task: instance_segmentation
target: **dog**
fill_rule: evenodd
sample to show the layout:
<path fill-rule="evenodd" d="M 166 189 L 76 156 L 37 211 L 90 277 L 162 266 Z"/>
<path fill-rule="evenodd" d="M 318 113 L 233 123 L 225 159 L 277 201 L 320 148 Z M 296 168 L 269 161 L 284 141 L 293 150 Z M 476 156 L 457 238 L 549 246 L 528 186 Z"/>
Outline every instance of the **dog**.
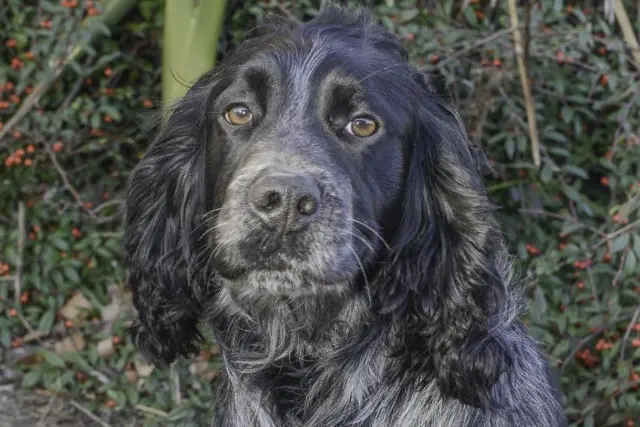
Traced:
<path fill-rule="evenodd" d="M 258 27 L 222 64 L 199 78 L 172 110 L 168 119 L 129 178 L 125 227 L 125 259 L 138 317 L 131 330 L 132 341 L 159 368 L 197 352 L 203 337 L 198 325 L 205 323 L 221 349 L 222 372 L 213 406 L 213 426 L 226 427 L 512 427 L 555 427 L 567 425 L 548 361 L 520 320 L 526 305 L 525 293 L 512 277 L 510 259 L 482 180 L 483 150 L 472 145 L 442 81 L 413 69 L 400 40 L 375 22 L 366 6 L 351 8 L 329 1 L 311 21 L 301 23 L 277 17 Z"/>

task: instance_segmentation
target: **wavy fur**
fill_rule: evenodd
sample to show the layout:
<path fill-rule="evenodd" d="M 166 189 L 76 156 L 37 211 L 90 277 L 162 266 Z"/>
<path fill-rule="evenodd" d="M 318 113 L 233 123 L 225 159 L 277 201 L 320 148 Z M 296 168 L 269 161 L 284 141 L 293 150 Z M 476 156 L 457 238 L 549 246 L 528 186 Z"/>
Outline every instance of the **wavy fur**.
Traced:
<path fill-rule="evenodd" d="M 483 154 L 469 143 L 461 120 L 437 80 L 411 69 L 399 40 L 374 23 L 364 9 L 350 10 L 336 4 L 326 6 L 313 21 L 303 24 L 279 20 L 265 24 L 216 70 L 204 75 L 175 108 L 169 120 L 130 177 L 125 239 L 126 261 L 139 319 L 131 330 L 136 343 L 146 357 L 160 367 L 197 351 L 202 337 L 197 324 L 207 322 L 222 350 L 223 374 L 215 401 L 213 425 L 225 427 L 324 427 L 328 426 L 405 427 L 558 427 L 566 424 L 546 359 L 520 320 L 526 300 L 512 279 L 509 258 L 482 181 Z M 308 230 L 291 237 L 285 247 L 248 212 L 245 195 L 257 175 L 282 167 L 311 175 L 324 191 L 323 209 Z M 348 108 L 372 110 L 385 123 L 381 131 L 366 143 L 349 139 L 331 127 Z M 238 130 L 221 121 L 224 104 L 247 96 L 257 115 L 250 129 Z"/>

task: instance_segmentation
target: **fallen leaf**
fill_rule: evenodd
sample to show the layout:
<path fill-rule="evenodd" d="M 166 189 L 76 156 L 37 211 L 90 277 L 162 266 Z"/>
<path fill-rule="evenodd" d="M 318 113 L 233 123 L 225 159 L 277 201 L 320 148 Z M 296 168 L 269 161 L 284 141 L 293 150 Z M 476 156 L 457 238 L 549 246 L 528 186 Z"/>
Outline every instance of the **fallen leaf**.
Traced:
<path fill-rule="evenodd" d="M 23 341 L 26 343 L 36 340 L 38 340 L 48 335 L 47 331 L 35 330 L 31 332 L 29 332 L 23 337 Z"/>
<path fill-rule="evenodd" d="M 61 341 L 54 343 L 54 351 L 58 354 L 64 354 L 62 353 L 81 351 L 86 348 L 86 342 L 82 334 L 77 333 L 67 337 Z"/>
<path fill-rule="evenodd" d="M 148 364 L 144 361 L 138 358 L 137 357 L 135 361 L 134 359 L 134 367 L 139 376 L 143 377 L 147 377 L 150 376 L 154 369 L 153 366 L 152 366 Z"/>
<path fill-rule="evenodd" d="M 101 309 L 101 316 L 103 321 L 110 324 L 118 320 L 122 311 L 122 306 L 119 300 L 116 300 L 105 306 Z"/>
<path fill-rule="evenodd" d="M 131 369 L 132 370 L 125 370 L 125 376 L 130 383 L 134 383 L 136 382 L 138 378 L 138 374 L 135 370 Z"/>
<path fill-rule="evenodd" d="M 211 380 L 215 379 L 218 374 L 218 372 L 212 369 L 208 362 L 204 360 L 198 360 L 194 362 L 189 366 L 189 372 L 193 375 L 203 378 L 207 380 Z"/>
<path fill-rule="evenodd" d="M 60 315 L 67 320 L 77 320 L 85 311 L 89 311 L 93 308 L 92 304 L 79 292 L 73 295 L 67 302 L 59 311 Z"/>
<path fill-rule="evenodd" d="M 108 338 L 98 342 L 97 347 L 97 351 L 100 356 L 104 358 L 107 358 L 111 356 L 115 353 L 115 347 L 111 338 Z"/>

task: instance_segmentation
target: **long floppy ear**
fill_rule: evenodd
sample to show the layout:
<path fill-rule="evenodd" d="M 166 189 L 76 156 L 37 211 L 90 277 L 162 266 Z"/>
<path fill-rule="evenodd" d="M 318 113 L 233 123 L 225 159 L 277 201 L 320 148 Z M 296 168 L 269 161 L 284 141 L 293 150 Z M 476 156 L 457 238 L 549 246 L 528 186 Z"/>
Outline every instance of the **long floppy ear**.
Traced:
<path fill-rule="evenodd" d="M 415 110 L 414 123 L 406 138 L 407 159 L 405 189 L 401 221 L 394 233 L 395 239 L 384 274 L 387 281 L 385 305 L 401 327 L 402 341 L 396 350 L 404 356 L 404 366 L 414 370 L 428 382 L 434 375 L 443 395 L 477 407 L 486 407 L 494 403 L 490 390 L 511 363 L 512 349 L 504 339 L 504 328 L 513 328 L 517 301 L 507 290 L 509 269 L 503 241 L 480 175 L 481 157 L 469 143 L 461 119 L 442 90 L 441 85 L 416 73 L 416 81 L 420 94 Z"/>
<path fill-rule="evenodd" d="M 205 211 L 205 158 L 207 136 L 208 79 L 206 75 L 176 104 L 170 117 L 133 172 L 129 180 L 125 226 L 125 262 L 129 274 L 127 281 L 133 292 L 133 301 L 138 313 L 138 321 L 129 329 L 134 341 L 145 357 L 157 366 L 165 366 L 181 355 L 188 355 L 197 351 L 201 340 L 197 327 L 206 290 L 201 270 L 198 266 L 202 218 Z"/>

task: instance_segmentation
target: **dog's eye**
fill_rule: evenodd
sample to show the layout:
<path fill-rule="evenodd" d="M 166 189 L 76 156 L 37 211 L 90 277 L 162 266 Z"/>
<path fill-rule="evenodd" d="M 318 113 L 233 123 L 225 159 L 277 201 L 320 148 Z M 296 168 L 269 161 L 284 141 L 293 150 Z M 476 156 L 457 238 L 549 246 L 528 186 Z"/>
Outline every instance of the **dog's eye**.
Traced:
<path fill-rule="evenodd" d="M 360 117 L 354 119 L 346 125 L 346 131 L 355 136 L 362 137 L 367 137 L 372 135 L 377 132 L 378 128 L 378 123 L 374 120 L 370 118 L 366 117 Z"/>
<path fill-rule="evenodd" d="M 249 123 L 252 118 L 252 114 L 250 110 L 246 107 L 242 105 L 235 105 L 227 110 L 224 116 L 226 121 L 233 125 L 244 125 Z"/>

